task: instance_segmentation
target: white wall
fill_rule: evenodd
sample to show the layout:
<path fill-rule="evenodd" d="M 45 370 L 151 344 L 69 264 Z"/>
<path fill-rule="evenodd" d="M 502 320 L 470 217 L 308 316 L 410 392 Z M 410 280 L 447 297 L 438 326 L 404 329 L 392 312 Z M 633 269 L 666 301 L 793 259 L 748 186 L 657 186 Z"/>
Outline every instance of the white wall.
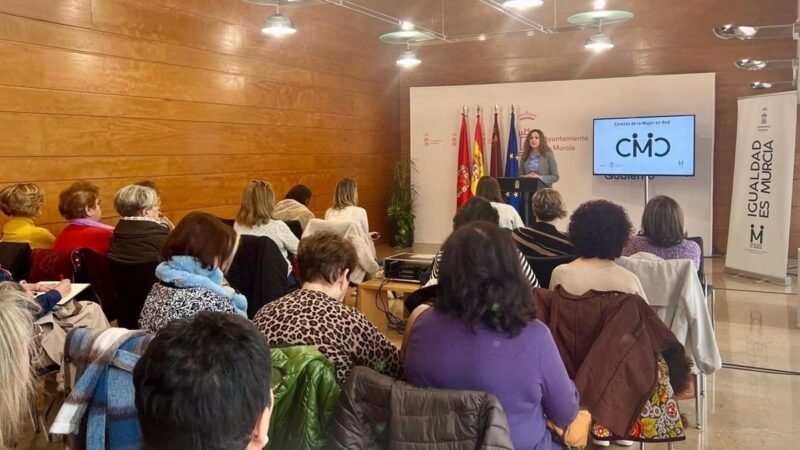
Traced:
<path fill-rule="evenodd" d="M 523 136 L 531 128 L 541 128 L 549 138 L 558 163 L 561 179 L 553 186 L 562 193 L 570 211 L 582 202 L 594 198 L 605 198 L 619 203 L 626 207 L 633 223 L 638 228 L 644 204 L 644 180 L 610 180 L 592 174 L 592 127 L 594 118 L 691 114 L 696 114 L 696 177 L 658 177 L 650 181 L 651 196 L 663 194 L 674 198 L 683 206 L 688 234 L 704 237 L 706 255 L 711 252 L 715 86 L 714 73 L 694 74 L 526 83 L 411 88 L 411 157 L 418 170 L 414 178 L 421 194 L 417 205 L 415 241 L 422 243 L 442 243 L 449 233 L 455 208 L 457 145 L 461 107 L 469 106 L 469 136 L 474 139 L 475 115 L 477 104 L 483 108 L 483 127 L 487 152 L 490 144 L 492 125 L 492 110 L 495 104 L 500 105 L 500 131 L 503 151 L 507 147 L 510 107 L 513 102 L 518 113 L 517 132 Z"/>

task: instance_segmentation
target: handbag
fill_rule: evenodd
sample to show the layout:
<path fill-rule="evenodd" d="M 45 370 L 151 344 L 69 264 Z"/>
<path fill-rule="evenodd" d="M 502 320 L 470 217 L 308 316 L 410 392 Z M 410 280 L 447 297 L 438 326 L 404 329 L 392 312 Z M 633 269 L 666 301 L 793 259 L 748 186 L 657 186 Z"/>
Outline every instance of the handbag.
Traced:
<path fill-rule="evenodd" d="M 547 422 L 547 426 L 555 435 L 559 436 L 564 444 L 571 448 L 584 449 L 588 444 L 589 433 L 591 428 L 592 416 L 588 410 L 584 409 L 580 409 L 574 420 L 564 429 L 559 427 L 549 420 Z"/>

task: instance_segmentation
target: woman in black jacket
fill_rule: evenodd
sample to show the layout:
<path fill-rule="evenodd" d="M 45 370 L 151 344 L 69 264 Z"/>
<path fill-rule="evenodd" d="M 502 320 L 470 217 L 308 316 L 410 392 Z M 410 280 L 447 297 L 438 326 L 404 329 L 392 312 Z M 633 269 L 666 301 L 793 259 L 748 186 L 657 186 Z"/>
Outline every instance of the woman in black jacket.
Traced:
<path fill-rule="evenodd" d="M 120 220 L 114 230 L 110 245 L 108 257 L 112 260 L 123 263 L 140 263 L 161 260 L 161 249 L 170 231 L 169 227 L 160 217 L 160 203 L 158 195 L 154 189 L 138 185 L 129 185 L 119 190 L 116 194 L 114 200 L 114 206 L 120 216 Z"/>

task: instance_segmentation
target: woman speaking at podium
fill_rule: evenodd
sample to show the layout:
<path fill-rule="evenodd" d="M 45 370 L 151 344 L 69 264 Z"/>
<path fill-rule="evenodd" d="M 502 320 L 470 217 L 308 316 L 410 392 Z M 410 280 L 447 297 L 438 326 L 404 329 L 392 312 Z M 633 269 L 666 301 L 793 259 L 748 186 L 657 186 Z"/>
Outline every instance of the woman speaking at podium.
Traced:
<path fill-rule="evenodd" d="M 522 176 L 536 178 L 549 187 L 559 180 L 559 176 L 557 164 L 553 152 L 547 143 L 547 138 L 540 129 L 534 129 L 528 133 L 523 146 L 520 169 Z"/>

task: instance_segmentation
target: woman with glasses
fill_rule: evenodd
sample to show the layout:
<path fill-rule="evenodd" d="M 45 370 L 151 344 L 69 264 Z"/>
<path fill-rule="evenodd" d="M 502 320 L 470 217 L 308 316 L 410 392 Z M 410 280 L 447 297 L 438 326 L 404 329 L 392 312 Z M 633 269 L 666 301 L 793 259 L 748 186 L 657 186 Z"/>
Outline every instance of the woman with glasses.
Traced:
<path fill-rule="evenodd" d="M 56 238 L 53 249 L 70 251 L 80 248 L 88 248 L 103 256 L 107 255 L 110 245 L 110 240 L 113 233 L 113 227 L 100 222 L 102 215 L 99 187 L 85 181 L 77 181 L 59 195 L 59 211 L 64 218 L 71 222 Z"/>
<path fill-rule="evenodd" d="M 120 220 L 114 230 L 111 240 L 109 258 L 122 263 L 141 263 L 161 260 L 161 249 L 169 233 L 169 228 L 160 218 L 160 201 L 155 189 L 138 185 L 128 185 L 119 190 L 116 194 L 114 200 L 114 206 L 120 216 Z"/>

